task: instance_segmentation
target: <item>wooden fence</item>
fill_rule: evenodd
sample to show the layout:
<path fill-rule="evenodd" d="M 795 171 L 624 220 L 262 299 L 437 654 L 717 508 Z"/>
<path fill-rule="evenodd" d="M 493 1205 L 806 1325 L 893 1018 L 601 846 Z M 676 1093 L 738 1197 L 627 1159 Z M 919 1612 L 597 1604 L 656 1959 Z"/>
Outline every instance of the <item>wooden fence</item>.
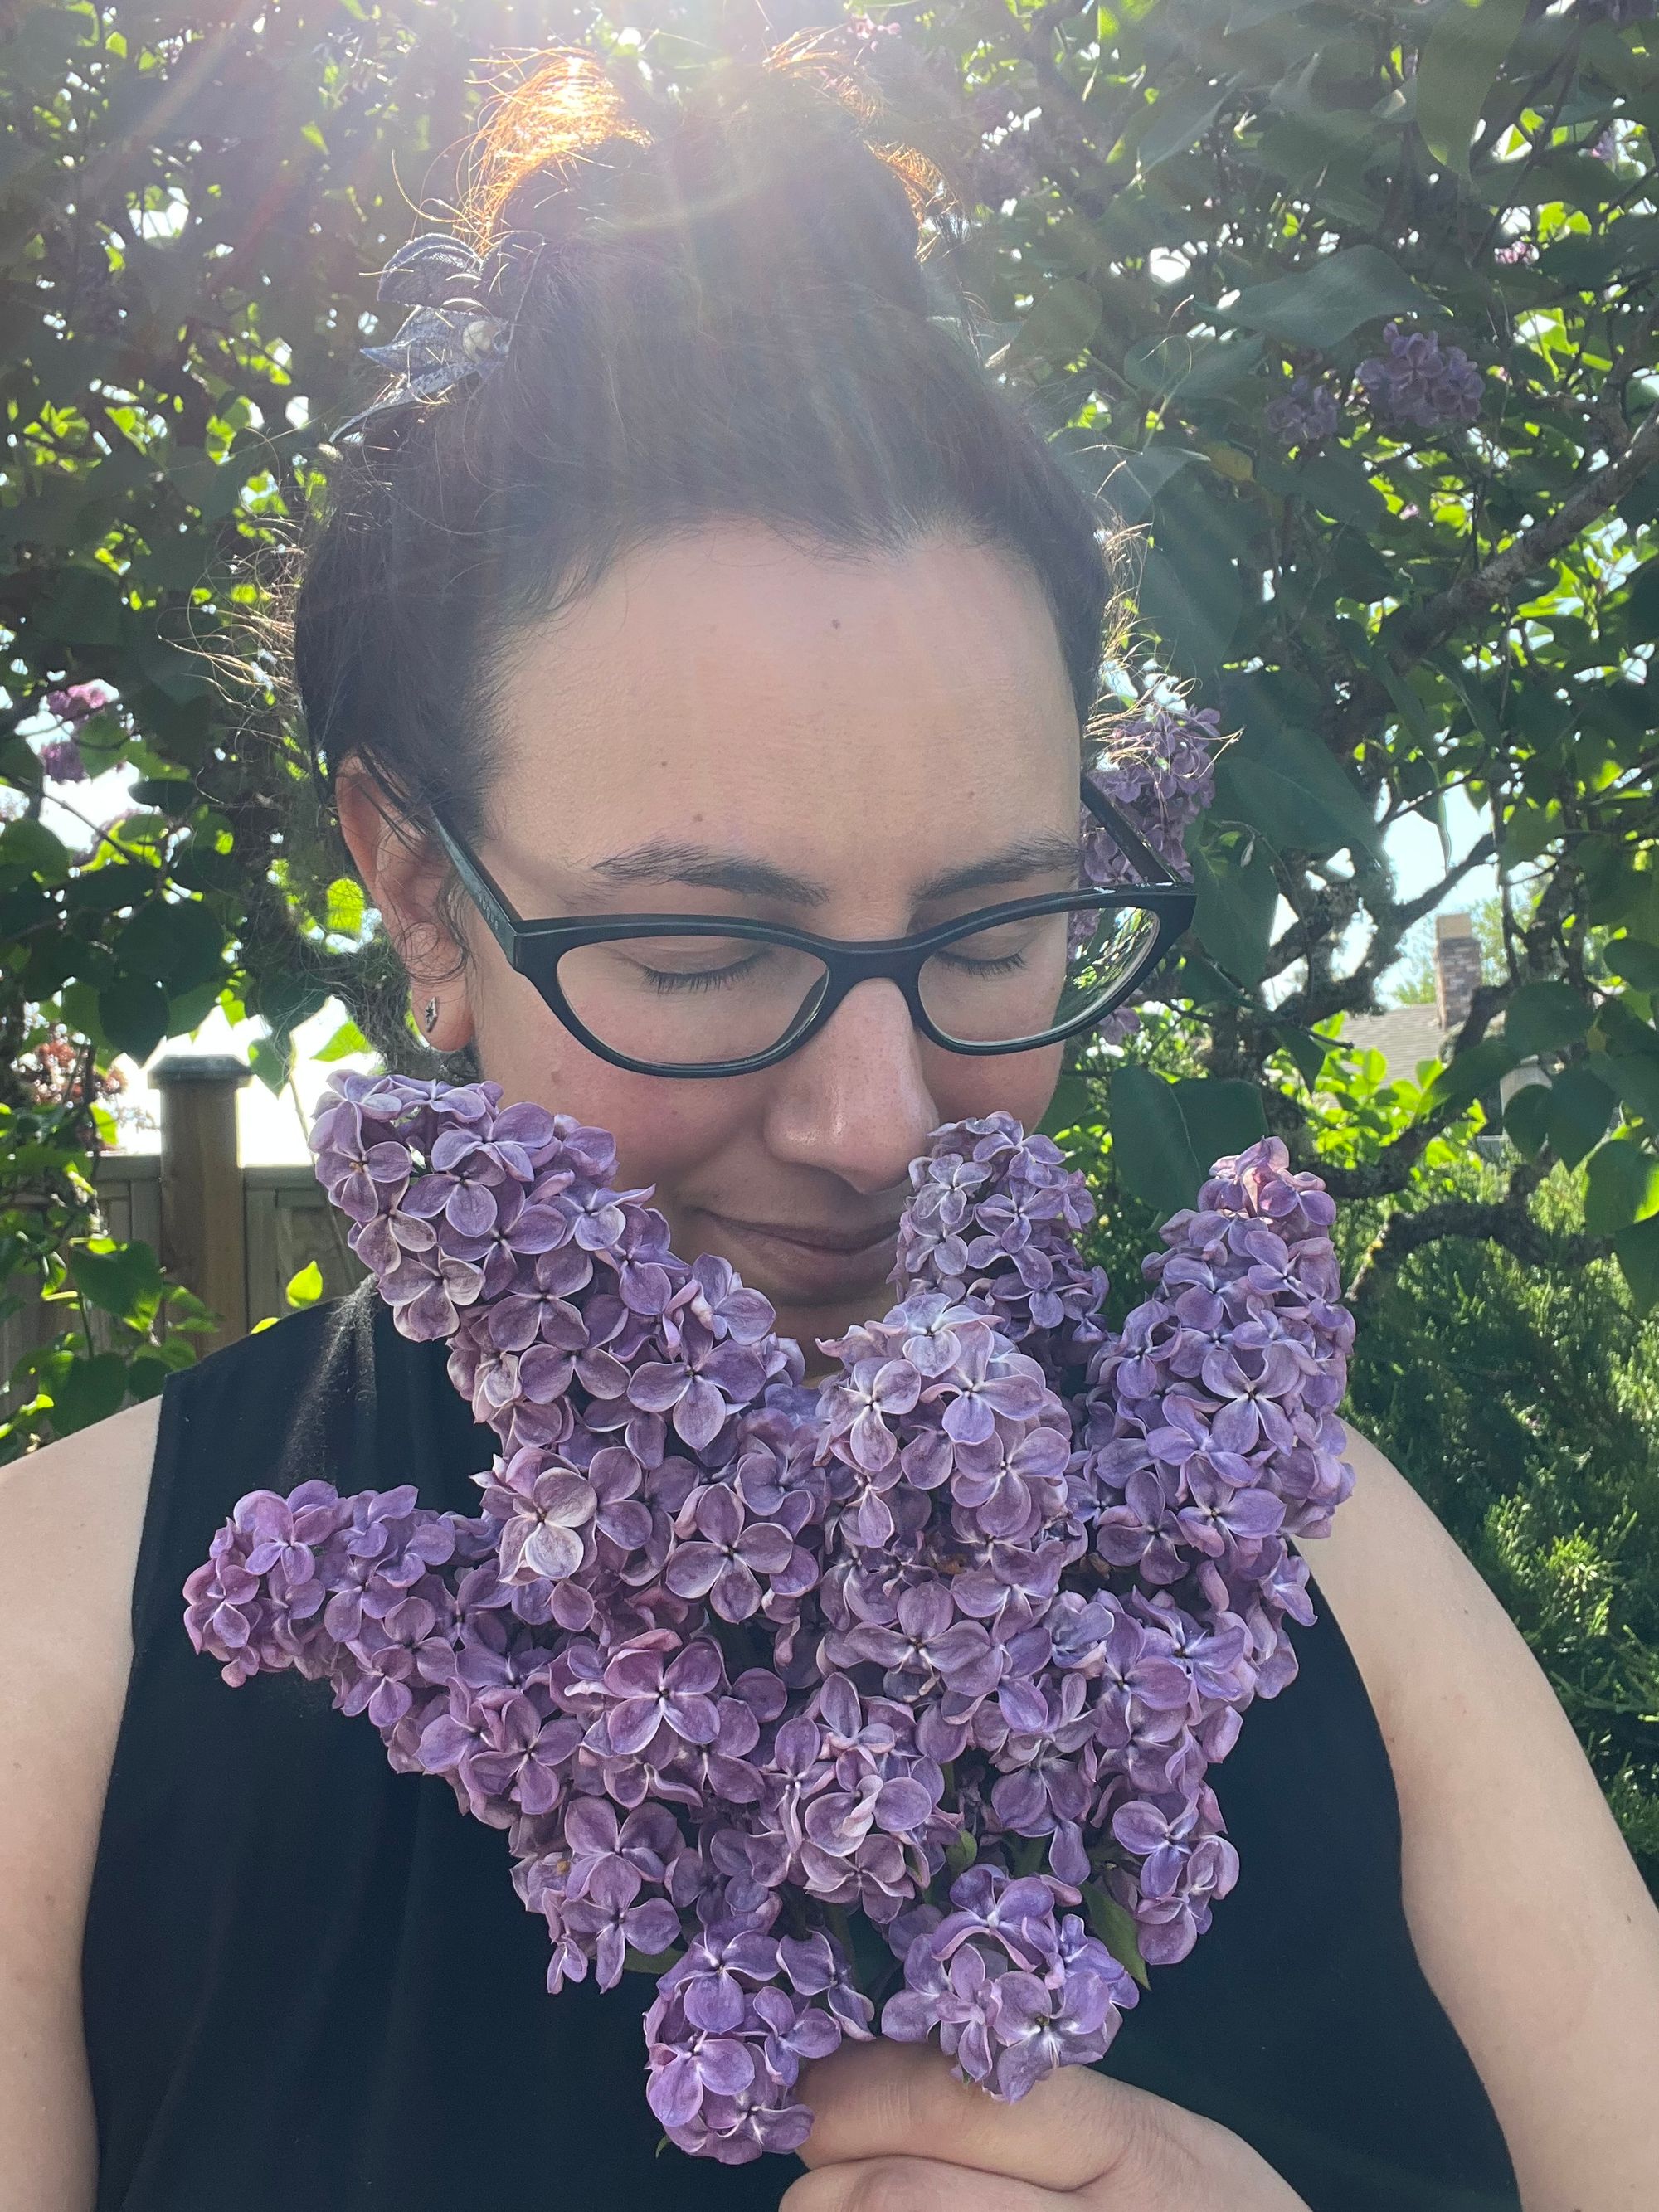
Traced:
<path fill-rule="evenodd" d="M 287 1312 L 286 1286 L 311 1261 L 319 1267 L 325 1297 L 349 1291 L 364 1271 L 346 1246 L 343 1219 L 328 1203 L 308 1164 L 243 1166 L 239 1160 L 235 1097 L 249 1071 L 234 1059 L 178 1057 L 150 1071 L 161 1098 L 161 1145 L 159 1153 L 107 1152 L 96 1161 L 95 1186 L 106 1232 L 118 1239 L 143 1241 L 156 1251 L 170 1276 L 195 1291 L 222 1320 L 215 1345 L 235 1340 L 260 1320 Z M 50 1338 L 61 1316 L 32 1298 L 0 1328 L 0 1374 L 9 1374 L 17 1358 Z"/>

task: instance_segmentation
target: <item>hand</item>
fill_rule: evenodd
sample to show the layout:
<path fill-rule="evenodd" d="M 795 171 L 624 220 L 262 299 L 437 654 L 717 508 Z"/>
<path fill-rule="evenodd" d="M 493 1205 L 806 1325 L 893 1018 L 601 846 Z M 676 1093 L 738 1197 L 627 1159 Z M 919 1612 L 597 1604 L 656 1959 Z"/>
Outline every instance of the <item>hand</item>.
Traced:
<path fill-rule="evenodd" d="M 1216 2124 L 1083 2067 L 1063 2067 L 1012 2105 L 953 2076 L 943 2055 L 934 2048 L 878 2041 L 847 2046 L 809 2069 L 801 2093 L 817 2118 L 801 2156 L 812 2170 L 787 2191 L 779 2212 L 1308 2212 L 1304 2202 L 1244 2142 Z"/>

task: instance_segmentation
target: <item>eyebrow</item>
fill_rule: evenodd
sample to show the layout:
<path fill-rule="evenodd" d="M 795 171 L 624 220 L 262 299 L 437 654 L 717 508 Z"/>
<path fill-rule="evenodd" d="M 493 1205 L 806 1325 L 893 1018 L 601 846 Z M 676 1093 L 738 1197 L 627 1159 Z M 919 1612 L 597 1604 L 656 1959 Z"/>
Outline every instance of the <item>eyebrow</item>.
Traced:
<path fill-rule="evenodd" d="M 1078 839 L 1050 832 L 1020 841 L 981 861 L 936 874 L 920 885 L 915 896 L 919 904 L 974 891 L 1005 887 L 1034 874 L 1054 872 L 1077 872 L 1080 861 Z"/>
<path fill-rule="evenodd" d="M 757 898 L 770 898 L 800 906 L 815 907 L 827 902 L 831 895 L 828 887 L 811 879 L 798 877 L 764 860 L 703 846 L 657 839 L 595 863 L 592 872 L 615 885 L 682 884 Z"/>
<path fill-rule="evenodd" d="M 830 900 L 830 889 L 817 880 L 794 875 L 765 860 L 700 845 L 657 839 L 596 862 L 592 872 L 617 886 L 682 884 L 744 896 L 773 899 L 803 907 L 820 907 Z M 917 904 L 1018 883 L 1037 872 L 1075 871 L 1079 856 L 1077 840 L 1052 833 L 1025 838 L 981 860 L 934 874 L 917 888 Z"/>

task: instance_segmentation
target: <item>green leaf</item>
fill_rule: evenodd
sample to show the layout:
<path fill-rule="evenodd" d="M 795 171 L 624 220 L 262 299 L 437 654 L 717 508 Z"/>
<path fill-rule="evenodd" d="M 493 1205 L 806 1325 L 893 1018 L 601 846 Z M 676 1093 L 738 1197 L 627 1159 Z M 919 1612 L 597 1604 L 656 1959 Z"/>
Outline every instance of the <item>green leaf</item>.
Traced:
<path fill-rule="evenodd" d="M 1115 1067 L 1110 1080 L 1109 1103 L 1114 1154 L 1126 1188 L 1163 1218 L 1192 1204 L 1204 1176 L 1194 1152 L 1174 1086 L 1132 1061 Z"/>
<path fill-rule="evenodd" d="M 1528 1082 L 1512 1094 L 1504 1109 L 1504 1130 L 1517 1150 L 1528 1159 L 1535 1158 L 1547 1141 L 1553 1087 L 1547 1081 Z"/>
<path fill-rule="evenodd" d="M 1659 1305 L 1659 1215 L 1652 1216 L 1621 1231 L 1613 1238 L 1613 1254 L 1628 1285 L 1638 1315 L 1646 1315 Z"/>
<path fill-rule="evenodd" d="M 112 1049 L 142 1063 L 168 1033 L 169 1014 L 167 994 L 160 983 L 140 975 L 124 974 L 98 994 L 99 1023 Z"/>
<path fill-rule="evenodd" d="M 65 1370 L 52 1380 L 52 1428 L 57 1436 L 65 1436 L 92 1425 L 118 1410 L 127 1392 L 127 1364 L 117 1352 L 106 1352 L 88 1358 L 74 1357 Z"/>
<path fill-rule="evenodd" d="M 1036 297 L 1007 350 L 1009 366 L 1024 366 L 1041 361 L 1057 369 L 1087 349 L 1101 322 L 1105 309 L 1100 294 L 1078 278 L 1060 278 Z"/>
<path fill-rule="evenodd" d="M 1659 1059 L 1646 1054 L 1629 1054 L 1609 1057 L 1603 1064 L 1615 1086 L 1621 1103 L 1631 1118 L 1646 1121 L 1659 1129 Z"/>
<path fill-rule="evenodd" d="M 1247 986 L 1260 982 L 1267 970 L 1273 925 L 1279 899 L 1279 884 L 1263 841 L 1250 835 L 1210 829 L 1203 837 L 1192 839 L 1193 880 L 1198 895 L 1194 927 L 1200 944 L 1224 972 Z"/>
<path fill-rule="evenodd" d="M 158 1395 L 174 1368 L 156 1353 L 146 1352 L 136 1355 L 129 1364 L 127 1376 L 128 1393 L 135 1401 L 143 1401 Z"/>
<path fill-rule="evenodd" d="M 1547 1140 L 1559 1158 L 1569 1168 L 1577 1166 L 1601 1139 L 1612 1117 L 1616 1103 L 1613 1091 L 1589 1062 L 1580 1062 L 1560 1074 L 1548 1088 L 1549 1108 L 1547 1122 Z"/>
<path fill-rule="evenodd" d="M 1521 1055 L 1505 1036 L 1488 1036 L 1441 1066 L 1426 1088 L 1418 1107 L 1419 1118 L 1466 1107 L 1484 1092 L 1495 1089 L 1504 1075 L 1516 1065 Z"/>
<path fill-rule="evenodd" d="M 1152 120 L 1139 140 L 1136 155 L 1142 171 L 1150 171 L 1172 157 L 1188 149 L 1214 121 L 1229 97 L 1229 87 L 1200 81 L 1173 93 L 1162 94 L 1153 107 Z"/>
<path fill-rule="evenodd" d="M 49 884 L 62 883 L 69 875 L 71 865 L 70 854 L 60 840 L 40 821 L 26 817 L 8 823 L 0 832 L 0 866 L 19 868 Z"/>
<path fill-rule="evenodd" d="M 1057 1140 L 1063 1135 L 1093 1118 L 1096 1109 L 1092 1086 L 1082 1074 L 1073 1069 L 1062 1074 L 1037 1132 Z"/>
<path fill-rule="evenodd" d="M 127 967 L 162 984 L 171 994 L 193 991 L 222 975 L 225 932 L 209 907 L 197 900 L 158 900 L 145 907 L 129 924 L 121 939 L 121 957 Z"/>
<path fill-rule="evenodd" d="M 1240 1152 L 1267 1133 L 1261 1089 L 1245 1079 L 1206 1078 L 1179 1079 L 1172 1087 L 1186 1127 L 1190 1147 L 1202 1170 L 1200 1180 L 1206 1179 L 1217 1161 Z"/>
<path fill-rule="evenodd" d="M 1215 811 L 1218 816 L 1247 823 L 1262 830 L 1279 850 L 1295 847 L 1323 857 L 1343 848 L 1379 851 L 1382 836 L 1364 794 L 1317 738 L 1307 730 L 1253 714 L 1239 739 L 1221 755 L 1217 769 Z"/>
<path fill-rule="evenodd" d="M 1437 161 L 1467 175 L 1471 141 L 1503 63 L 1526 17 L 1527 0 L 1447 0 L 1424 44 L 1418 63 L 1415 82 L 1415 118 L 1420 135 Z"/>
<path fill-rule="evenodd" d="M 1264 347 L 1261 339 L 1194 339 L 1176 332 L 1142 342 L 1126 352 L 1122 366 L 1125 376 L 1158 401 L 1173 399 L 1193 404 L 1231 389 L 1253 374 L 1263 357 Z"/>
<path fill-rule="evenodd" d="M 324 1284 L 320 1268 L 313 1260 L 289 1279 L 285 1289 L 286 1302 L 291 1307 L 303 1310 L 317 1304 L 323 1295 Z"/>
<path fill-rule="evenodd" d="M 1224 319 L 1236 325 L 1259 331 L 1288 346 L 1328 349 L 1363 325 L 1393 315 L 1438 313 L 1438 306 L 1380 248 L 1364 244 L 1324 255 L 1293 276 L 1246 289 L 1224 312 Z"/>
<path fill-rule="evenodd" d="M 1109 469 L 1098 494 L 1121 526 L 1127 527 L 1145 520 L 1157 497 L 1176 475 L 1200 458 L 1191 448 L 1155 444 L 1144 450 L 1123 454 Z"/>
<path fill-rule="evenodd" d="M 1138 610 L 1144 622 L 1156 633 L 1169 659 L 1186 672 L 1204 675 L 1218 669 L 1224 658 L 1243 605 L 1243 589 L 1236 567 L 1217 540 L 1197 544 L 1183 534 L 1179 562 L 1160 548 L 1146 556 L 1137 594 Z"/>
<path fill-rule="evenodd" d="M 1644 993 L 1659 992 L 1659 948 L 1628 936 L 1615 939 L 1607 946 L 1603 957 L 1610 972 Z"/>
<path fill-rule="evenodd" d="M 1279 1047 L 1290 1055 L 1307 1087 L 1310 1090 L 1316 1085 L 1330 1048 L 1327 1042 L 1313 1032 L 1291 1025 L 1278 1025 L 1271 1032 Z"/>
<path fill-rule="evenodd" d="M 1118 1961 L 1144 1989 L 1150 1987 L 1150 1976 L 1138 1944 L 1138 1934 L 1132 1913 L 1098 1885 L 1091 1883 L 1082 1891 L 1085 1908 L 1092 1932 Z"/>
<path fill-rule="evenodd" d="M 355 1023 L 349 1019 L 340 1025 L 326 1042 L 312 1055 L 314 1061 L 325 1064 L 333 1063 L 354 1054 L 370 1052 L 373 1048 L 369 1042 Z"/>
<path fill-rule="evenodd" d="M 1236 35 L 1283 15 L 1300 12 L 1311 0 L 1234 0 L 1225 25 L 1229 35 Z"/>
<path fill-rule="evenodd" d="M 1590 1027 L 1595 1010 L 1565 982 L 1547 980 L 1523 986 L 1510 1001 L 1504 1013 L 1504 1038 L 1522 1059 L 1535 1057 L 1577 1041 Z"/>
<path fill-rule="evenodd" d="M 74 1035 L 89 1041 L 103 1062 L 115 1051 L 104 1032 L 98 1009 L 98 993 L 91 984 L 78 980 L 67 984 L 58 995 L 58 1004 L 65 1023 Z"/>
<path fill-rule="evenodd" d="M 1613 1235 L 1659 1207 L 1659 1159 L 1632 1137 L 1616 1135 L 1601 1146 L 1589 1158 L 1584 1208 L 1585 1226 L 1595 1235 Z"/>
<path fill-rule="evenodd" d="M 257 1040 L 252 1046 L 249 1056 L 252 1073 L 274 1094 L 281 1092 L 289 1080 L 294 1065 L 295 1049 L 291 1037 L 278 1038 L 269 1035 Z"/>
<path fill-rule="evenodd" d="M 1200 1078 L 1168 1082 L 1134 1063 L 1123 1063 L 1112 1073 L 1109 1098 L 1113 1148 L 1127 1187 L 1163 1217 L 1192 1205 L 1214 1161 L 1241 1151 L 1267 1133 L 1262 1098 L 1258 1087 L 1243 1079 Z"/>
<path fill-rule="evenodd" d="M 70 1248 L 65 1257 L 71 1279 L 88 1303 L 137 1327 L 148 1327 L 165 1285 L 155 1253 L 143 1241 L 120 1245 L 106 1239 Z"/>

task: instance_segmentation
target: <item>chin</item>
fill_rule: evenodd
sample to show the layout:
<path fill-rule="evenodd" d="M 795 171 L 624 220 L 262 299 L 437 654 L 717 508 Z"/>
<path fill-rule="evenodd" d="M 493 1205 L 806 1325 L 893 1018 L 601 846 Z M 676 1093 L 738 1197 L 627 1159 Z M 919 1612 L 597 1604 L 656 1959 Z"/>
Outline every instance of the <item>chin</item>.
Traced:
<path fill-rule="evenodd" d="M 866 1297 L 841 1300 L 832 1304 L 793 1304 L 786 1295 L 775 1298 L 764 1285 L 755 1285 L 773 1301 L 777 1312 L 777 1333 L 798 1342 L 805 1356 L 809 1374 L 818 1372 L 830 1364 L 818 1351 L 819 1344 L 838 1339 L 854 1325 L 882 1317 L 890 1307 L 896 1295 L 890 1285 L 884 1283 L 873 1287 Z"/>

